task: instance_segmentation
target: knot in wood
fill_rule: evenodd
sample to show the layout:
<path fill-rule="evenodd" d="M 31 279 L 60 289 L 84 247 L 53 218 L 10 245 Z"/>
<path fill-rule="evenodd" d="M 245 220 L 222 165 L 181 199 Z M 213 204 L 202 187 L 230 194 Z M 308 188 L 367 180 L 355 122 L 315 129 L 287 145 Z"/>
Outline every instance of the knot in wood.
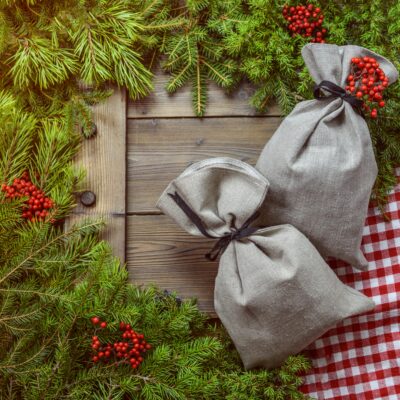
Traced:
<path fill-rule="evenodd" d="M 91 191 L 83 191 L 80 196 L 80 200 L 81 204 L 85 206 L 85 207 L 89 207 L 93 206 L 96 202 L 96 194 Z"/>

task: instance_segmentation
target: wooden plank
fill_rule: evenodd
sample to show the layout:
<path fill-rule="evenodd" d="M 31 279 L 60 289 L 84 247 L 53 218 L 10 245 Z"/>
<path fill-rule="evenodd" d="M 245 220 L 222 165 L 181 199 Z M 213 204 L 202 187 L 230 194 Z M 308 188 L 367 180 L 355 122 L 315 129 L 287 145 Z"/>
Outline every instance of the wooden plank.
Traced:
<path fill-rule="evenodd" d="M 194 113 L 192 105 L 192 96 L 190 84 L 178 90 L 175 94 L 171 95 L 164 89 L 170 77 L 161 71 L 157 71 L 154 80 L 154 90 L 150 95 L 143 99 L 135 102 L 129 99 L 128 110 L 128 118 L 145 118 L 178 117 L 193 117 Z M 243 83 L 229 94 L 215 84 L 210 81 L 207 105 L 205 116 L 244 116 L 261 115 L 248 103 L 255 91 L 255 89 L 250 83 Z M 274 103 L 264 115 L 279 116 L 280 112 L 279 107 Z"/>
<path fill-rule="evenodd" d="M 206 239 L 193 237 L 185 232 L 166 216 L 162 215 L 127 216 L 127 262 L 130 279 L 137 284 L 149 285 L 154 284 L 161 288 L 176 292 L 183 298 L 197 298 L 200 309 L 214 317 L 213 297 L 214 283 L 218 268 L 218 262 L 211 262 L 205 259 L 204 255 L 209 251 L 213 242 Z"/>
<path fill-rule="evenodd" d="M 282 119 L 275 117 L 250 117 L 252 118 L 164 119 L 138 120 L 128 120 L 128 213 L 158 213 L 155 205 L 159 197 L 169 182 L 184 170 L 189 164 L 209 157 L 226 156 L 236 158 L 254 164 L 266 142 L 277 128 Z"/>
<path fill-rule="evenodd" d="M 101 217 L 105 219 L 107 225 L 102 237 L 111 243 L 114 253 L 123 263 L 125 259 L 125 227 L 126 205 L 126 115 L 127 99 L 125 90 L 116 88 L 113 95 L 106 101 L 93 107 L 94 121 L 97 126 L 97 136 L 83 141 L 82 148 L 76 160 L 77 164 L 83 166 L 87 173 L 84 190 L 88 190 L 94 192 L 96 196 L 96 204 L 92 207 L 85 207 L 78 201 L 78 205 L 73 211 L 71 217 L 67 223 L 72 224 L 85 217 L 97 218 Z"/>

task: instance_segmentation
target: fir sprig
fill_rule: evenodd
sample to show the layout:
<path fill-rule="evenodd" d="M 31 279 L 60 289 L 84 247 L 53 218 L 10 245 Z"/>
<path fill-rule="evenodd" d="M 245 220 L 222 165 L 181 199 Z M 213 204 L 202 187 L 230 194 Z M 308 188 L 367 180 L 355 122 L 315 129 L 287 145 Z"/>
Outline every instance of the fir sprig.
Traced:
<path fill-rule="evenodd" d="M 0 1 L 0 88 L 13 92 L 24 110 L 33 110 L 35 117 L 68 115 L 67 124 L 71 127 L 79 123 L 85 136 L 92 125 L 89 105 L 104 98 L 104 86 L 110 82 L 127 87 L 132 99 L 146 96 L 152 89 L 152 69 L 160 62 L 171 77 L 166 88 L 172 94 L 187 84 L 191 85 L 193 108 L 196 115 L 203 116 L 206 111 L 209 80 L 230 92 L 241 79 L 249 80 L 255 87 L 255 93 L 250 101 L 259 111 L 266 111 L 271 103 L 278 102 L 283 114 L 288 114 L 297 102 L 312 97 L 312 83 L 300 53 L 307 39 L 299 36 L 292 37 L 287 29 L 280 4 L 269 0 L 229 0 L 224 2 L 213 0 L 192 0 L 184 2 L 167 0 L 139 0 L 47 1 L 5 1 Z M 328 42 L 340 45 L 351 43 L 367 47 L 391 59 L 397 67 L 400 50 L 399 27 L 400 6 L 396 2 L 380 0 L 358 2 L 355 9 L 353 1 L 345 0 L 339 3 L 321 0 L 318 4 L 324 11 Z M 378 161 L 379 171 L 375 194 L 380 203 L 393 186 L 393 168 L 400 163 L 399 153 L 400 141 L 393 133 L 397 128 L 395 117 L 381 117 L 379 126 L 370 124 Z M 387 97 L 390 101 L 387 110 L 396 115 L 400 102 L 399 91 L 390 90 Z M 90 85 L 93 95 L 82 96 L 82 82 Z M 290 4 L 301 4 L 300 0 L 293 0 Z"/>
<path fill-rule="evenodd" d="M 210 1 L 189 1 L 183 12 L 185 24 L 180 28 L 171 31 L 166 37 L 161 49 L 167 58 L 162 67 L 172 74 L 166 88 L 168 92 L 173 93 L 190 81 L 192 85 L 192 97 L 194 110 L 197 116 L 203 116 L 206 108 L 208 80 L 216 82 L 220 87 L 229 88 L 234 84 L 235 80 L 236 65 L 234 61 L 226 57 L 221 36 L 216 33 L 204 23 L 204 10 L 208 7 Z"/>
<path fill-rule="evenodd" d="M 309 368 L 308 361 L 300 356 L 288 360 L 284 367 L 273 372 L 258 371 L 248 372 L 243 370 L 238 355 L 225 331 L 208 323 L 205 315 L 201 314 L 194 300 L 178 301 L 175 296 L 152 288 L 142 289 L 128 283 L 128 271 L 111 253 L 110 247 L 99 239 L 102 221 L 85 221 L 69 230 L 64 230 L 49 220 L 28 222 L 20 216 L 24 199 L 7 199 L 5 193 L 0 190 L 0 349 L 0 397 L 10 399 L 102 399 L 106 398 L 177 399 L 201 399 L 218 400 L 256 397 L 264 400 L 278 395 L 288 399 L 306 398 L 298 389 L 300 384 L 299 373 Z M 33 182 L 56 202 L 53 218 L 63 218 L 73 206 L 75 186 L 83 175 L 71 167 L 71 162 L 78 149 L 79 138 L 70 122 L 70 103 L 58 96 L 56 104 L 39 107 L 35 112 L 27 110 L 26 102 L 19 102 L 15 96 L 6 91 L 0 93 L 0 113 L 3 123 L 0 129 L 1 150 L 0 175 L 2 182 L 9 184 L 27 170 Z M 91 339 L 94 333 L 90 318 L 95 315 L 109 321 L 110 335 L 117 329 L 120 321 L 127 322 L 146 335 L 153 347 L 138 370 L 133 371 L 129 366 L 96 365 L 92 362 Z M 106 332 L 97 333 L 104 342 L 111 341 Z M 84 90 L 78 99 L 83 99 L 87 94 Z"/>
<path fill-rule="evenodd" d="M 243 372 L 237 355 L 224 329 L 208 324 L 192 300 L 177 303 L 173 295 L 166 295 L 155 288 L 140 289 L 128 283 L 128 271 L 112 256 L 109 246 L 97 239 L 101 223 L 85 222 L 65 232 L 44 224 L 21 225 L 19 217 L 8 218 L 5 240 L 0 245 L 0 258 L 4 263 L 0 275 L 0 346 L 9 350 L 0 354 L 0 393 L 4 396 L 11 391 L 16 397 L 25 399 L 85 398 L 123 398 L 127 396 L 146 399 L 257 399 L 283 398 L 288 399 L 303 399 L 307 398 L 297 389 L 301 382 L 299 375 L 309 367 L 308 361 L 300 356 L 290 358 L 280 370 Z M 119 321 L 125 321 L 144 333 L 154 348 L 146 357 L 140 369 L 134 371 L 127 366 L 94 365 L 91 360 L 91 340 L 93 329 L 90 319 L 94 314 L 110 321 L 107 332 L 97 332 L 104 342 L 111 341 L 112 332 L 118 329 Z M 17 249 L 12 253 L 8 252 L 10 240 Z"/>

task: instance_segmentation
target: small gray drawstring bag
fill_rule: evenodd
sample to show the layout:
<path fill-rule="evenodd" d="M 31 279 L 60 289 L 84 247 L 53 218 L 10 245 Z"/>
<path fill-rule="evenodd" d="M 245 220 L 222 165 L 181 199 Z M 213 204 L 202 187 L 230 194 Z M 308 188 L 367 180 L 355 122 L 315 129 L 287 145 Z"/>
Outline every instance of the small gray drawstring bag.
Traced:
<path fill-rule="evenodd" d="M 271 226 L 288 222 L 293 225 L 309 238 L 323 256 L 330 256 L 343 260 L 360 269 L 366 269 L 369 264 L 360 250 L 363 230 L 370 196 L 377 174 L 377 167 L 368 127 L 363 117 L 357 109 L 357 99 L 345 93 L 346 80 L 350 72 L 352 57 L 375 57 L 391 84 L 397 79 L 398 73 L 393 64 L 381 56 L 364 48 L 352 45 L 344 46 L 325 44 L 308 44 L 301 50 L 304 60 L 315 83 L 327 89 L 331 86 L 338 86 L 339 94 L 328 90 L 326 96 L 317 96 L 315 100 L 303 101 L 286 117 L 262 152 L 256 167 L 270 181 L 270 190 L 266 204 L 262 207 L 260 224 Z M 319 89 L 316 93 L 321 94 Z"/>
<path fill-rule="evenodd" d="M 254 220 L 258 217 L 257 210 L 264 201 L 269 186 L 266 178 L 246 163 L 228 158 L 217 158 L 199 162 L 191 166 L 171 182 L 158 201 L 158 207 L 190 234 L 215 239 L 215 246 L 208 255 L 209 260 L 220 256 L 218 273 L 215 284 L 214 299 L 215 310 L 231 337 L 240 355 L 246 369 L 257 367 L 278 367 L 289 355 L 296 354 L 344 318 L 374 309 L 373 301 L 357 291 L 345 285 L 339 280 L 308 239 L 290 224 L 263 228 L 254 227 Z"/>

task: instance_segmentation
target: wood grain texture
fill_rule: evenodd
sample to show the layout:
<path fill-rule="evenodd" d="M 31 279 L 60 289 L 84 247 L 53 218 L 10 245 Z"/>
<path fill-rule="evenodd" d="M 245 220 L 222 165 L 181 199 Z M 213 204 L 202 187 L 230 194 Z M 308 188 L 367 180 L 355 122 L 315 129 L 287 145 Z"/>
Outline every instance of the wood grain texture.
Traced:
<path fill-rule="evenodd" d="M 193 117 L 194 113 L 192 105 L 192 96 L 190 84 L 178 90 L 175 94 L 169 95 L 165 88 L 170 76 L 160 71 L 157 71 L 154 80 L 154 91 L 147 97 L 139 101 L 134 102 L 130 100 L 128 106 L 128 118 L 150 118 L 173 117 Z M 207 106 L 205 116 L 248 116 L 259 115 L 255 108 L 248 103 L 255 91 L 254 87 L 250 84 L 246 83 L 242 83 L 238 88 L 233 90 L 231 94 L 227 94 L 215 84 L 211 82 L 209 88 Z M 280 111 L 277 105 L 273 104 L 264 115 L 276 116 L 280 116 Z"/>
<path fill-rule="evenodd" d="M 207 261 L 204 256 L 211 248 L 213 241 L 194 237 L 186 233 L 167 217 L 163 215 L 136 215 L 127 217 L 127 262 L 130 278 L 133 282 L 144 285 L 155 284 L 160 288 L 175 291 L 183 298 L 197 298 L 200 309 L 212 316 L 216 316 L 213 305 L 213 299 L 214 283 L 218 268 L 218 262 Z"/>
<path fill-rule="evenodd" d="M 251 164 L 255 163 L 262 149 L 277 128 L 280 123 L 281 119 L 276 117 L 245 117 L 241 118 L 212 118 L 200 119 L 196 118 L 172 119 L 128 120 L 128 202 L 127 207 L 128 213 L 157 213 L 156 203 L 159 197 L 170 181 L 180 174 L 187 166 L 194 162 L 211 157 L 224 156 L 240 159 Z"/>
<path fill-rule="evenodd" d="M 123 263 L 125 259 L 125 230 L 126 200 L 126 115 L 127 99 L 125 90 L 115 88 L 114 94 L 104 102 L 95 106 L 93 110 L 95 122 L 97 126 L 97 135 L 90 139 L 84 140 L 75 164 L 84 166 L 87 173 L 84 189 L 94 192 L 96 196 L 96 204 L 92 207 L 84 207 L 79 201 L 67 223 L 68 226 L 85 217 L 104 218 L 107 225 L 102 237 L 111 243 L 114 254 L 120 258 Z"/>

